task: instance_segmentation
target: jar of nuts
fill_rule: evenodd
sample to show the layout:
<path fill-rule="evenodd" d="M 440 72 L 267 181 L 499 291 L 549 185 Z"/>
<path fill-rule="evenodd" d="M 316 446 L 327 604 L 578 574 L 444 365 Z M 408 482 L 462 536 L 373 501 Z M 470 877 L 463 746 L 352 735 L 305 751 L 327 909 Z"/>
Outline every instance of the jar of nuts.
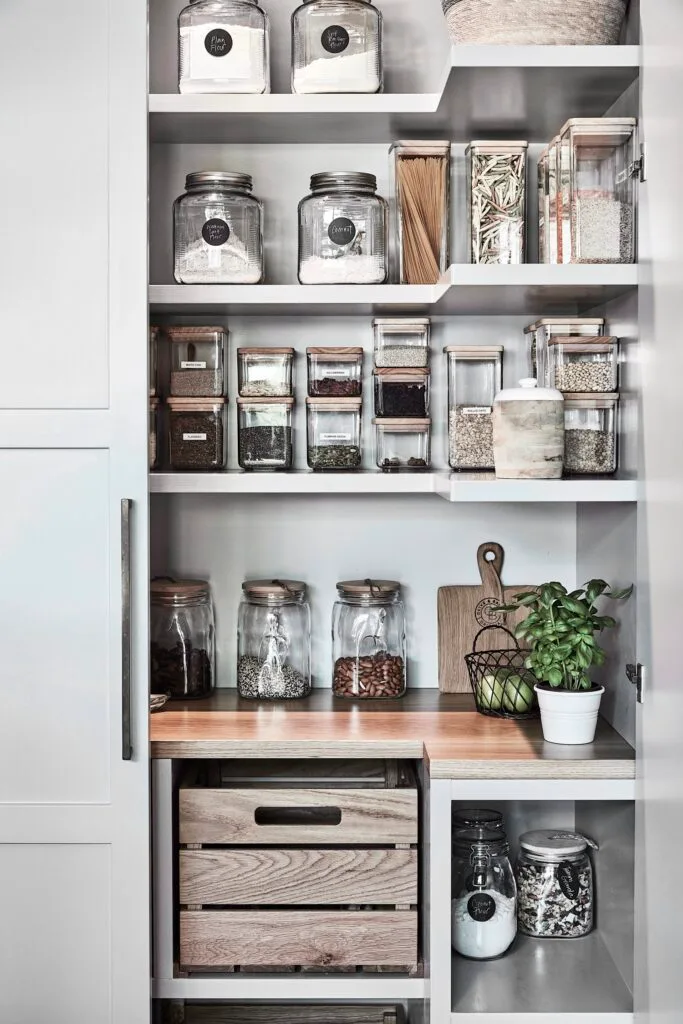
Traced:
<path fill-rule="evenodd" d="M 386 580 L 365 579 L 337 583 L 338 598 L 334 605 L 332 628 L 333 652 L 333 692 L 335 696 L 347 698 L 382 699 L 401 697 L 406 691 L 405 616 L 400 583 Z"/>

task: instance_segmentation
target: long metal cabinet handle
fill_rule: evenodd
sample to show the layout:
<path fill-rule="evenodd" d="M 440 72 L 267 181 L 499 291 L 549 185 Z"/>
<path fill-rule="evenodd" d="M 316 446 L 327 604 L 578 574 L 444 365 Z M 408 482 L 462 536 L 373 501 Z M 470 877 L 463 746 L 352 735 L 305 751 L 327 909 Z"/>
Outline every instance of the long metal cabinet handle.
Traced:
<path fill-rule="evenodd" d="M 121 503 L 121 593 L 122 627 L 121 637 L 122 643 L 122 759 L 128 761 L 133 759 L 131 731 L 131 524 L 130 520 L 132 503 L 132 499 L 124 498 Z"/>

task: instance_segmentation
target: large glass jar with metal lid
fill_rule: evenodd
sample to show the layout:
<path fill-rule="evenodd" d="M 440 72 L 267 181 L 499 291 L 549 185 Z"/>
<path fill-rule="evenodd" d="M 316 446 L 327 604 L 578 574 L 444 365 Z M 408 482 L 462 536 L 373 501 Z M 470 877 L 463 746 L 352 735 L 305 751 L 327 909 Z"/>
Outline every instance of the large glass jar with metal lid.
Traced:
<path fill-rule="evenodd" d="M 267 16 L 255 0 L 190 0 L 190 4 L 182 10 L 179 16 L 179 92 L 185 94 L 229 93 L 260 94 L 270 91 L 269 53 L 269 25 Z"/>
<path fill-rule="evenodd" d="M 403 696 L 406 690 L 405 613 L 400 583 L 394 581 L 369 579 L 341 582 L 337 584 L 338 597 L 333 609 L 332 630 L 333 656 L 333 692 L 336 697 L 357 698 L 393 698 Z"/>
<path fill-rule="evenodd" d="M 292 15 L 292 92 L 302 94 L 345 93 L 378 93 L 382 87 L 382 16 L 380 11 L 372 5 L 372 0 L 306 0 Z"/>
<path fill-rule="evenodd" d="M 275 579 L 245 581 L 242 586 L 243 592 L 238 615 L 238 645 L 237 686 L 240 697 L 256 699 L 292 699 L 307 696 L 311 690 L 310 651 L 310 610 L 308 605 L 306 584 L 299 581 Z"/>
<path fill-rule="evenodd" d="M 516 872 L 518 892 L 518 917 L 520 931 L 530 936 L 554 938 L 574 938 L 586 935 L 592 931 L 594 919 L 594 897 L 593 870 L 587 846 L 597 847 L 583 836 L 570 831 L 548 829 L 527 832 L 520 836 L 520 852 Z"/>
<path fill-rule="evenodd" d="M 200 698 L 209 695 L 215 684 L 215 637 L 213 608 L 209 583 L 204 580 L 177 580 L 165 578 L 151 581 L 151 692 L 155 694 L 169 694 L 171 698 L 182 699 Z"/>
<path fill-rule="evenodd" d="M 377 184 L 375 175 L 361 172 L 320 172 L 311 177 L 311 193 L 299 203 L 299 279 L 302 284 L 383 284 L 387 276 L 387 202 L 376 194 Z"/>
<path fill-rule="evenodd" d="M 452 946 L 463 957 L 480 960 L 492 960 L 504 955 L 514 941 L 517 930 L 517 896 L 515 880 L 509 857 L 509 847 L 505 833 L 499 829 L 476 828 L 458 831 L 453 837 L 452 907 Z"/>
<path fill-rule="evenodd" d="M 252 179 L 250 175 L 236 172 L 204 171 L 187 174 L 186 192 L 174 202 L 174 278 L 180 284 L 257 284 L 263 278 L 262 203 L 252 195 Z"/>

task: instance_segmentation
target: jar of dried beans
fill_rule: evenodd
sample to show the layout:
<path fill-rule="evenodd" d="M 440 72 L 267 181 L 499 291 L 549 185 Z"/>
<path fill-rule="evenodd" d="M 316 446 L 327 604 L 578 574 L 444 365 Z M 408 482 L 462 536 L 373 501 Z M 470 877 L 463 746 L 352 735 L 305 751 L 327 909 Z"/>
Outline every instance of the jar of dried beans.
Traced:
<path fill-rule="evenodd" d="M 151 618 L 150 622 L 151 658 L 151 692 L 155 694 L 167 694 L 176 699 L 200 698 L 209 695 L 214 685 L 215 637 L 213 608 L 209 583 L 204 580 L 176 580 L 165 578 L 151 581 Z"/>
<path fill-rule="evenodd" d="M 618 463 L 617 440 L 617 414 L 619 397 L 617 393 L 599 395 L 587 394 L 573 394 L 566 396 L 564 404 L 564 469 L 566 474 L 575 475 L 591 474 L 608 475 L 616 472 Z"/>
<path fill-rule="evenodd" d="M 179 91 L 183 94 L 234 93 L 261 94 L 270 91 L 269 54 L 269 23 L 265 11 L 258 6 L 257 0 L 190 0 L 190 4 L 182 10 L 179 16 Z"/>
<path fill-rule="evenodd" d="M 172 326 L 163 329 L 169 343 L 170 357 L 170 395 L 176 397 L 222 397 L 225 392 L 225 374 L 228 332 L 221 326 L 194 327 Z"/>
<path fill-rule="evenodd" d="M 615 391 L 618 385 L 618 346 L 616 338 L 601 338 L 586 341 L 574 338 L 553 337 L 548 344 L 549 385 L 565 393 L 595 393 Z"/>
<path fill-rule="evenodd" d="M 335 696 L 349 698 L 393 698 L 403 696 L 406 689 L 405 615 L 400 583 L 393 581 L 367 579 L 337 583 L 338 597 L 333 609 L 332 630 L 333 658 L 333 692 Z"/>
<path fill-rule="evenodd" d="M 168 413 L 169 463 L 171 469 L 178 471 L 212 471 L 224 469 L 226 459 L 225 424 L 225 399 L 169 398 L 167 402 Z"/>
<path fill-rule="evenodd" d="M 449 465 L 454 470 L 492 470 L 494 466 L 492 421 L 493 405 L 495 397 L 502 387 L 503 346 L 478 347 L 464 346 L 449 346 L 444 349 L 448 360 L 448 394 L 449 420 L 448 427 L 449 449 Z"/>
<path fill-rule="evenodd" d="M 520 838 L 520 852 L 516 873 L 518 893 L 518 923 L 521 932 L 534 937 L 573 938 L 584 936 L 592 931 L 594 920 L 594 896 L 593 871 L 587 848 L 596 845 L 577 833 L 554 830 L 537 830 L 525 833 Z"/>
<path fill-rule="evenodd" d="M 359 347 L 311 347 L 306 349 L 308 366 L 308 396 L 315 398 L 329 397 L 346 398 L 361 398 L 362 392 L 363 350 Z"/>
<path fill-rule="evenodd" d="M 304 0 L 303 4 L 295 10 L 292 16 L 292 92 L 302 94 L 335 93 L 378 93 L 382 87 L 382 14 L 369 0 Z"/>
<path fill-rule="evenodd" d="M 525 228 L 526 206 L 526 164 L 528 143 L 524 142 L 500 142 L 479 141 L 470 143 L 467 149 L 468 187 L 468 212 L 470 231 L 470 262 L 477 264 L 523 264 L 526 258 L 526 235 Z"/>
<path fill-rule="evenodd" d="M 358 398 L 339 399 L 333 398 L 325 398 L 319 399 L 307 398 L 307 462 L 312 470 L 323 471 L 357 470 L 361 468 L 362 457 L 361 448 L 361 414 L 362 400 Z"/>
<path fill-rule="evenodd" d="M 253 580 L 244 582 L 238 616 L 238 639 L 237 686 L 240 697 L 267 699 L 292 699 L 306 696 L 311 692 L 310 647 L 311 643 L 310 616 L 306 584 L 301 581 L 275 579 L 271 580 Z"/>

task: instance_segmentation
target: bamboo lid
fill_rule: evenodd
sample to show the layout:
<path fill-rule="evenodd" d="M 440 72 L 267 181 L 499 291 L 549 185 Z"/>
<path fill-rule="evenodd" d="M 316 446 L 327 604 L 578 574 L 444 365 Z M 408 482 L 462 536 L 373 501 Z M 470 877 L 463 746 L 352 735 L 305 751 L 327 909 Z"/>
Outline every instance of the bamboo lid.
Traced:
<path fill-rule="evenodd" d="M 490 359 L 503 354 L 504 350 L 504 346 L 454 346 L 444 346 L 443 352 L 449 354 L 455 354 L 457 358 L 464 359 Z"/>
<path fill-rule="evenodd" d="M 302 581 L 281 579 L 271 580 L 252 580 L 244 581 L 242 585 L 242 591 L 250 597 L 280 599 L 284 600 L 305 594 L 307 587 L 306 583 Z"/>
<path fill-rule="evenodd" d="M 572 336 L 554 336 L 548 339 L 548 346 L 561 346 L 566 347 L 575 352 L 606 353 L 612 352 L 619 340 L 615 337 L 609 337 L 597 336 L 591 338 Z"/>
<path fill-rule="evenodd" d="M 362 403 L 362 398 L 349 398 L 331 397 L 315 398 L 307 397 L 306 404 L 309 408 L 318 409 L 321 411 L 337 411 L 348 412 L 361 409 Z"/>
<path fill-rule="evenodd" d="M 431 425 L 431 418 L 376 418 L 372 420 L 373 425 L 377 425 L 380 429 L 392 432 L 413 432 L 417 431 L 422 432 L 429 429 Z"/>
<path fill-rule="evenodd" d="M 256 397 L 252 398 L 244 397 L 237 397 L 237 405 L 241 407 L 252 406 L 271 406 L 269 405 L 291 407 L 294 405 L 294 398 L 290 397 Z"/>
<path fill-rule="evenodd" d="M 386 381 L 395 382 L 409 382 L 413 383 L 422 381 L 425 384 L 431 372 L 430 368 L 395 368 L 378 368 L 374 370 L 374 375 Z"/>
<path fill-rule="evenodd" d="M 213 411 L 217 406 L 221 407 L 227 404 L 227 400 L 222 397 L 208 398 L 168 397 L 166 401 L 168 406 L 171 411 Z"/>
<path fill-rule="evenodd" d="M 565 409 L 572 408 L 584 408 L 605 409 L 615 407 L 619 401 L 619 393 L 567 393 L 564 395 Z"/>
<path fill-rule="evenodd" d="M 397 581 L 368 579 L 363 580 L 343 581 L 337 583 L 337 590 L 342 595 L 346 594 L 352 596 L 389 596 L 401 591 L 401 584 Z"/>
<path fill-rule="evenodd" d="M 182 579 L 178 580 L 168 577 L 152 579 L 150 585 L 150 599 L 152 604 L 169 606 L 191 604 L 210 596 L 210 583 L 206 580 Z"/>
<path fill-rule="evenodd" d="M 534 332 L 545 326 L 551 327 L 556 326 L 574 326 L 578 327 L 589 326 L 604 326 L 606 322 L 604 318 L 584 318 L 562 317 L 554 317 L 550 318 L 543 318 L 526 327 L 524 333 L 529 333 Z"/>
<path fill-rule="evenodd" d="M 221 334 L 227 336 L 229 332 L 225 327 L 219 325 L 211 326 L 195 326 L 173 325 L 159 328 L 166 336 L 169 341 L 179 341 L 187 338 L 195 341 L 204 338 L 208 339 L 210 335 Z"/>
<path fill-rule="evenodd" d="M 252 347 L 248 348 L 237 348 L 237 356 L 257 356 L 288 355 L 293 356 L 295 351 L 294 348 L 288 347 Z"/>

